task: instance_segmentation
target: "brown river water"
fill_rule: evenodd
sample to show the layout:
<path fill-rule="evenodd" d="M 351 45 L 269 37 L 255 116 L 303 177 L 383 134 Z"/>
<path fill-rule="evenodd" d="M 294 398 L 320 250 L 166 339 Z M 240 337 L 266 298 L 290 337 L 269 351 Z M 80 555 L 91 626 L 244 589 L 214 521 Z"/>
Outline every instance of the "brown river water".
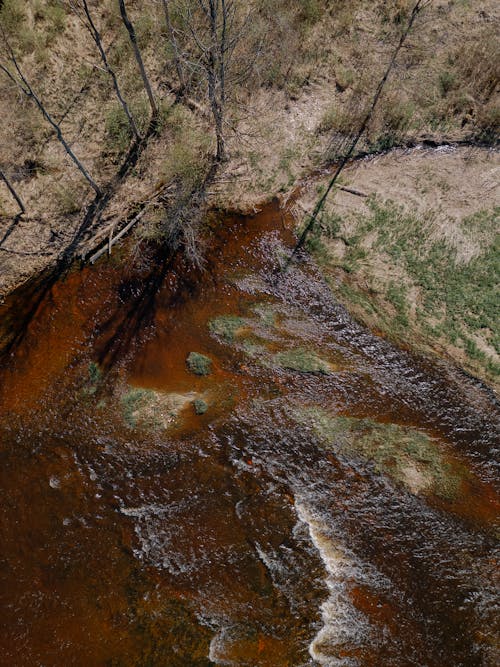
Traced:
<path fill-rule="evenodd" d="M 111 258 L 70 273 L 47 293 L 16 349 L 3 359 L 0 371 L 1 607 L 0 666 L 162 667 L 220 665 L 284 667 L 291 666 L 455 667 L 498 664 L 496 576 L 498 492 L 494 479 L 499 410 L 490 391 L 440 360 L 421 360 L 356 324 L 339 304 L 310 259 L 305 257 L 277 278 L 276 268 L 292 242 L 290 219 L 275 202 L 253 217 L 212 218 L 216 230 L 203 273 L 187 266 L 180 257 L 165 263 L 157 251 L 132 268 Z M 21 290 L 0 307 L 4 333 L 15 330 L 17 313 L 29 306 L 29 290 Z M 193 351 L 211 359 L 210 375 L 195 375 L 185 361 Z"/>

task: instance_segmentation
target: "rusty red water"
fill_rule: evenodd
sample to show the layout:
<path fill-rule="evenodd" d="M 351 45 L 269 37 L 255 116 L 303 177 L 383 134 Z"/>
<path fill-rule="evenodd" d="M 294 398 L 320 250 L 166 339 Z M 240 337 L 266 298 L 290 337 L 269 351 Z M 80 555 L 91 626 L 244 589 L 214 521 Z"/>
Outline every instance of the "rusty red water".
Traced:
<path fill-rule="evenodd" d="M 466 666 L 495 664 L 495 520 L 498 510 L 494 460 L 499 410 L 489 390 L 442 363 L 416 359 L 354 323 L 306 257 L 283 274 L 276 273 L 292 240 L 287 216 L 275 202 L 253 217 L 214 217 L 215 236 L 203 270 L 190 268 L 180 256 L 167 260 L 157 248 L 140 268 L 108 260 L 68 275 L 49 290 L 18 346 L 1 367 L 1 554 L 0 587 L 3 620 L 0 653 L 1 665 L 163 666 L 190 665 Z M 156 421 L 131 422 L 129 402 L 144 394 Z M 305 372 L 289 366 L 287 354 L 304 355 L 304 350 L 329 371 Z M 206 376 L 192 374 L 185 361 L 192 351 L 211 358 L 213 372 Z M 343 447 L 346 435 L 337 430 L 354 425 L 376 435 L 357 447 Z M 14 329 L 23 296 L 17 295 L 3 306 L 5 328 Z M 210 322 L 228 316 L 238 323 L 227 337 Z M 204 399 L 207 409 L 201 416 L 194 410 L 194 399 Z"/>

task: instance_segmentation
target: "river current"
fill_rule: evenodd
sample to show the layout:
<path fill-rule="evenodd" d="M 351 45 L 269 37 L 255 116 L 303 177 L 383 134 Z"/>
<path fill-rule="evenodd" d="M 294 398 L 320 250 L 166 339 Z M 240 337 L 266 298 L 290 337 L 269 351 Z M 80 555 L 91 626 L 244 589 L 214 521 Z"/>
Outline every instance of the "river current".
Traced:
<path fill-rule="evenodd" d="M 292 242 L 291 217 L 276 201 L 254 216 L 212 217 L 215 232 L 203 271 L 188 266 L 180 256 L 166 262 L 159 249 L 141 250 L 141 262 L 104 260 L 92 267 L 72 271 L 48 292 L 14 351 L 4 360 L 0 371 L 1 609 L 0 664 L 7 666 L 188 666 L 467 667 L 498 664 L 496 624 L 498 488 L 495 483 L 499 408 L 491 391 L 443 360 L 418 358 L 355 323 L 307 256 L 279 272 Z M 13 329 L 27 293 L 21 290 L 3 304 L 3 327 Z"/>

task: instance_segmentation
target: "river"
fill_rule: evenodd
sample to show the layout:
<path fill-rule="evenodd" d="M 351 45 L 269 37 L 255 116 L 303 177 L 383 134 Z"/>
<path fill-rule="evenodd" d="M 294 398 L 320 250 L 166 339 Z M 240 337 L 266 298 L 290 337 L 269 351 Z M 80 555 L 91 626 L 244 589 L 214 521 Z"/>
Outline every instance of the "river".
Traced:
<path fill-rule="evenodd" d="M 75 268 L 46 294 L 15 350 L 4 359 L 0 372 L 1 606 L 0 664 L 11 667 L 232 665 L 278 667 L 293 666 L 454 667 L 498 664 L 495 629 L 498 493 L 494 472 L 500 410 L 489 389 L 442 361 L 421 359 L 360 327 L 337 301 L 311 260 L 305 257 L 282 274 L 277 270 L 292 244 L 292 218 L 274 202 L 254 216 L 212 216 L 214 232 L 203 271 L 188 266 L 180 255 L 167 262 L 159 249 L 140 248 L 141 260 L 131 264 L 118 254 L 82 270 Z M 3 304 L 3 329 L 16 330 L 16 314 L 29 305 L 30 290 L 19 290 Z"/>

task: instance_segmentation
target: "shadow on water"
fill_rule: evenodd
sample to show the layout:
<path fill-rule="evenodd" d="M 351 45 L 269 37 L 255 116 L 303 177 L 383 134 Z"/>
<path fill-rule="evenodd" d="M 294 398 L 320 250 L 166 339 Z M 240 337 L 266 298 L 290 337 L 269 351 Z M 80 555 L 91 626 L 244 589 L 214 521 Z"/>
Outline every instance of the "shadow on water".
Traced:
<path fill-rule="evenodd" d="M 48 290 L 22 340 L 1 368 L 0 466 L 2 555 L 0 594 L 4 620 L 0 656 L 1 665 L 248 665 L 477 666 L 496 663 L 494 623 L 497 492 L 494 481 L 499 409 L 489 393 L 442 362 L 417 359 L 352 322 L 307 257 L 276 281 L 275 266 L 292 242 L 291 223 L 275 201 L 256 216 L 214 219 L 217 230 L 203 273 L 188 267 L 181 256 L 152 255 L 150 266 L 132 267 L 108 261 L 68 274 Z M 14 330 L 17 314 L 31 298 L 28 292 L 5 306 L 4 329 Z M 191 354 L 203 355 L 204 367 L 188 365 Z"/>

